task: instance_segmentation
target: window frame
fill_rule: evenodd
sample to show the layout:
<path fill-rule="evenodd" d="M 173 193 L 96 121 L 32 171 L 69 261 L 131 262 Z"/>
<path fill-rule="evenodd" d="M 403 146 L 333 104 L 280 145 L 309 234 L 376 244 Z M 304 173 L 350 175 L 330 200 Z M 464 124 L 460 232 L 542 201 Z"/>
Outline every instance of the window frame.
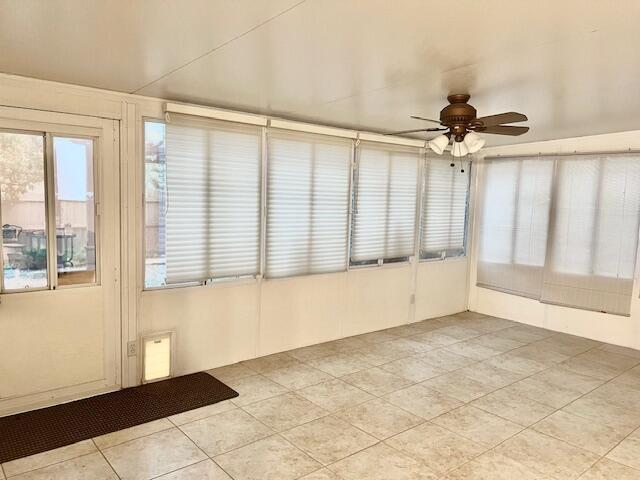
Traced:
<path fill-rule="evenodd" d="M 333 272 L 308 273 L 269 278 L 265 277 L 267 246 L 267 214 L 269 162 L 268 141 L 268 133 L 270 129 L 320 135 L 341 136 L 305 129 L 288 128 L 278 125 L 262 125 L 261 152 L 261 168 L 260 229 L 259 272 L 254 275 L 244 275 L 216 278 L 199 281 L 151 286 L 146 286 L 146 229 L 147 213 L 146 208 L 145 127 L 146 123 L 155 123 L 166 124 L 166 119 L 154 116 L 142 116 L 141 133 L 142 140 L 139 153 L 142 159 L 140 168 L 141 176 L 141 210 L 142 214 L 140 247 L 142 252 L 140 263 L 140 277 L 141 292 L 151 292 L 179 288 L 198 286 L 223 286 L 233 283 L 251 283 L 262 280 L 279 281 L 291 278 L 327 275 L 371 268 L 390 268 L 435 261 L 465 261 L 468 257 L 471 186 L 472 178 L 472 160 L 467 164 L 469 169 L 465 205 L 464 246 L 464 255 L 429 258 L 421 258 L 420 237 L 422 229 L 422 219 L 423 197 L 425 191 L 424 180 L 424 171 L 427 158 L 427 150 L 414 144 L 405 144 L 367 138 L 367 142 L 395 147 L 400 146 L 418 149 L 418 164 L 413 249 L 407 256 L 369 260 L 355 263 L 351 259 L 353 244 L 353 229 L 358 193 L 358 169 L 359 157 L 362 147 L 359 135 L 345 136 L 353 139 L 351 151 L 349 178 L 346 247 L 346 269 Z M 219 120 L 226 122 L 244 124 L 231 120 Z"/>
<path fill-rule="evenodd" d="M 166 118 L 150 117 L 143 116 L 141 123 L 142 127 L 141 140 L 142 138 L 140 156 L 141 160 L 141 199 L 142 203 L 141 210 L 142 219 L 141 226 L 141 259 L 142 291 L 159 291 L 169 289 L 197 286 L 203 286 L 207 285 L 207 281 L 178 283 L 174 284 L 167 284 L 155 286 L 147 286 L 146 281 L 146 262 L 147 258 L 146 251 L 146 240 L 147 236 L 146 229 L 147 224 L 146 193 L 146 123 L 157 123 L 166 125 Z M 166 253 L 165 255 L 165 266 L 166 264 Z"/>
<path fill-rule="evenodd" d="M 426 173 L 426 164 L 429 160 L 429 155 L 425 152 L 424 160 L 421 165 L 421 188 L 419 194 L 419 209 L 416 256 L 419 263 L 423 263 L 454 260 L 462 261 L 468 258 L 470 213 L 471 186 L 473 171 L 473 158 L 469 158 L 467 166 L 467 181 L 465 205 L 463 251 L 463 255 L 446 255 L 446 250 L 441 253 L 445 253 L 439 257 L 424 257 L 422 251 L 422 233 L 424 228 L 422 211 L 424 206 L 424 197 L 427 193 L 425 171 Z M 457 169 L 457 165 L 449 168 Z"/>
<path fill-rule="evenodd" d="M 535 296 L 479 282 L 477 278 L 474 283 L 474 287 L 491 290 L 535 300 L 542 305 L 553 305 L 576 310 L 593 311 L 602 314 L 629 317 L 631 313 L 611 311 L 565 303 L 543 298 L 544 294 L 544 274 L 546 269 L 550 269 L 549 257 L 556 229 L 557 206 L 560 188 L 560 167 L 562 161 L 576 157 L 586 157 L 590 156 L 597 157 L 635 154 L 640 157 L 640 150 L 626 149 L 628 150 L 590 151 L 575 151 L 564 153 L 556 151 L 546 152 L 487 155 L 480 169 L 482 173 L 479 182 L 481 191 L 486 188 L 486 160 L 496 161 L 505 160 L 544 159 L 553 162 L 551 178 L 550 200 L 548 207 L 549 211 L 545 255 L 543 265 L 539 267 L 543 274 L 540 294 Z M 632 286 L 630 301 L 631 306 L 636 295 L 634 285 L 640 266 L 640 240 L 636 245 L 633 273 L 630 279 Z M 473 253 L 474 261 L 478 264 L 480 259 L 479 238 L 473 238 L 475 249 Z M 479 230 L 482 219 L 480 215 L 475 215 L 474 226 Z M 597 250 L 591 250 L 590 262 L 593 267 L 597 254 Z M 576 274 L 554 270 L 557 274 L 570 276 L 581 276 Z M 599 166 L 598 184 L 602 184 L 602 177 L 601 166 Z M 592 235 L 597 231 L 597 220 L 592 229 Z M 594 275 L 589 276 L 607 278 L 605 275 Z M 640 232 L 636 232 L 636 239 L 640 234 Z"/>
<path fill-rule="evenodd" d="M 383 267 L 409 265 L 413 263 L 416 255 L 416 248 L 418 244 L 417 236 L 420 226 L 422 181 L 421 177 L 423 170 L 423 161 L 427 151 L 422 147 L 413 147 L 418 149 L 418 160 L 416 186 L 416 203 L 414 223 L 413 246 L 411 254 L 405 256 L 381 258 L 353 262 L 352 258 L 354 222 L 357 210 L 360 157 L 362 150 L 361 141 L 357 140 L 354 144 L 354 151 L 351 172 L 351 187 L 350 210 L 348 227 L 349 231 L 347 250 L 347 271 L 352 270 L 358 270 L 377 267 Z M 379 143 L 391 147 L 399 145 L 391 143 L 387 144 L 380 142 L 368 141 L 375 145 Z M 410 146 L 401 145 L 401 147 L 413 148 Z"/>
<path fill-rule="evenodd" d="M 0 119 L 0 132 L 42 136 L 43 140 L 44 196 L 45 222 L 45 230 L 47 237 L 47 285 L 42 287 L 11 289 L 5 289 L 4 280 L 4 265 L 3 242 L 0 242 L 0 295 L 6 295 L 41 291 L 50 291 L 101 286 L 100 255 L 101 219 L 100 202 L 101 196 L 100 187 L 101 183 L 100 170 L 100 129 L 92 127 L 58 124 L 26 120 Z M 57 247 L 55 197 L 55 188 L 56 174 L 53 147 L 53 140 L 55 138 L 70 138 L 89 139 L 92 143 L 93 186 L 94 192 L 94 228 L 96 264 L 95 269 L 95 278 L 93 282 L 64 285 L 58 285 L 58 277 L 57 254 Z M 0 209 L 0 226 L 3 224 Z"/>
<path fill-rule="evenodd" d="M 56 230 L 55 209 L 55 197 L 56 193 L 55 188 L 56 173 L 53 146 L 53 142 L 55 138 L 67 138 L 92 139 L 92 177 L 94 193 L 94 231 L 95 253 L 96 262 L 95 269 L 95 280 L 91 282 L 66 285 L 58 285 L 58 280 L 57 261 L 51 260 L 56 264 L 55 273 L 55 285 L 52 289 L 56 290 L 61 289 L 75 288 L 101 285 L 101 271 L 100 262 L 101 240 L 101 216 L 100 195 L 99 190 L 101 181 L 98 157 L 100 149 L 100 140 L 99 136 L 90 136 L 73 133 L 60 133 L 52 131 L 48 133 L 48 141 L 50 145 L 48 149 L 50 158 L 52 172 L 51 179 L 52 184 L 49 189 L 51 193 L 51 200 L 54 206 L 51 210 L 53 230 Z"/>
<path fill-rule="evenodd" d="M 166 118 L 142 116 L 141 149 L 141 198 L 142 202 L 141 209 L 142 214 L 141 251 L 141 291 L 146 292 L 179 288 L 202 286 L 225 285 L 238 282 L 242 283 L 256 281 L 264 277 L 266 243 L 265 238 L 266 219 L 267 169 L 268 165 L 266 140 L 267 127 L 250 123 L 246 123 L 229 120 L 213 119 L 218 122 L 241 125 L 253 125 L 260 128 L 260 190 L 261 188 L 259 211 L 260 222 L 259 229 L 258 271 L 254 274 L 246 274 L 221 277 L 213 277 L 198 281 L 192 281 L 152 286 L 146 286 L 146 236 L 147 215 L 146 204 L 146 163 L 145 159 L 146 147 L 146 123 L 156 123 L 166 125 Z"/>
<path fill-rule="evenodd" d="M 265 259 L 261 264 L 260 275 L 264 278 L 270 280 L 280 280 L 290 278 L 335 274 L 349 271 L 351 244 L 351 232 L 353 188 L 353 176 L 356 151 L 356 141 L 348 137 L 339 137 L 322 133 L 289 130 L 281 128 L 270 127 L 276 135 L 280 132 L 295 138 L 296 134 L 302 138 L 309 136 L 314 137 L 325 136 L 331 139 L 336 139 L 350 141 L 348 170 L 347 175 L 347 210 L 345 226 L 346 230 L 345 241 L 345 264 L 344 269 L 330 271 L 314 272 L 311 271 L 281 276 L 271 276 L 267 275 L 268 211 L 269 185 L 269 172 L 270 160 L 268 144 L 269 131 L 265 127 L 264 164 L 264 173 L 263 177 L 264 183 L 264 198 L 263 209 L 264 214 L 263 221 L 264 232 L 261 238 L 261 243 L 264 247 L 264 254 L 261 258 Z"/>

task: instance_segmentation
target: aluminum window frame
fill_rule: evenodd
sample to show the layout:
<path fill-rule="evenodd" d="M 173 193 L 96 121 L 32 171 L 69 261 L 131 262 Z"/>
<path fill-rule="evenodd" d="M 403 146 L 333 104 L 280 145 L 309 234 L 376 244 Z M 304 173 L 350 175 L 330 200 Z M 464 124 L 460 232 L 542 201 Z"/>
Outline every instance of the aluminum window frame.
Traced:
<path fill-rule="evenodd" d="M 416 257 L 419 263 L 426 263 L 444 261 L 461 261 L 469 258 L 469 250 L 470 240 L 469 236 L 470 224 L 471 194 L 471 184 L 473 176 L 473 159 L 468 160 L 468 178 L 466 191 L 465 208 L 464 231 L 463 249 L 464 253 L 461 255 L 448 255 L 444 254 L 439 257 L 425 257 L 422 252 L 422 229 L 424 228 L 422 220 L 422 210 L 424 203 L 422 196 L 426 194 L 426 179 L 423 174 L 422 182 L 423 186 L 422 188 L 419 209 L 420 207 L 419 227 L 419 236 L 417 242 L 417 248 Z M 428 162 L 428 156 L 426 151 L 424 162 Z M 450 168 L 458 168 L 456 166 Z"/>
<path fill-rule="evenodd" d="M 101 137 L 99 128 L 59 124 L 17 119 L 2 119 L 0 121 L 0 132 L 39 136 L 43 137 L 43 153 L 45 226 L 44 230 L 47 236 L 47 285 L 42 287 L 10 289 L 5 289 L 4 280 L 4 265 L 3 242 L 0 242 L 0 295 L 8 295 L 40 291 L 49 291 L 66 289 L 101 286 L 100 250 L 101 226 L 100 203 L 101 196 L 100 187 L 101 183 L 99 154 Z M 94 202 L 94 230 L 96 263 L 95 268 L 95 281 L 66 285 L 58 285 L 57 247 L 55 187 L 56 176 L 53 147 L 53 139 L 57 138 L 68 138 L 89 139 L 92 143 L 92 154 Z M 2 226 L 1 209 L 0 205 L 0 224 Z"/>
<path fill-rule="evenodd" d="M 410 265 L 414 262 L 415 257 L 416 245 L 420 246 L 416 240 L 416 234 L 419 230 L 420 226 L 421 204 L 421 190 L 422 180 L 421 175 L 423 162 L 427 151 L 416 143 L 392 142 L 382 142 L 379 136 L 361 134 L 358 139 L 354 143 L 354 151 L 351 172 L 351 192 L 350 211 L 348 219 L 348 226 L 349 230 L 347 250 L 348 257 L 347 266 L 347 271 L 352 270 L 358 270 L 379 267 Z M 411 254 L 406 256 L 381 258 L 358 261 L 354 262 L 351 257 L 353 246 L 353 235 L 354 221 L 357 211 L 360 156 L 362 151 L 361 140 L 392 146 L 410 147 L 419 148 L 418 154 L 419 158 L 418 163 L 416 185 L 416 213 L 414 221 L 413 249 Z"/>

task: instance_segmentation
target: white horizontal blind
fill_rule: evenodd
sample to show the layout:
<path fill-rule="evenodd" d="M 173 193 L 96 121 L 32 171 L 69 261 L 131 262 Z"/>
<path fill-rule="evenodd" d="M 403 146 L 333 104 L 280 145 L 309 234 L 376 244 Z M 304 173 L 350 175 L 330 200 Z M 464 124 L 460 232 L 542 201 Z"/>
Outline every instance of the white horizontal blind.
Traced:
<path fill-rule="evenodd" d="M 450 256 L 461 256 L 465 254 L 465 233 L 469 184 L 469 165 L 465 164 L 464 173 L 458 164 L 455 168 L 450 166 L 450 160 L 429 156 L 425 161 L 421 219 L 420 253 L 422 258 L 444 258 Z"/>
<path fill-rule="evenodd" d="M 332 272 L 346 270 L 349 194 L 350 170 L 353 145 L 352 140 L 322 135 L 294 133 L 272 130 L 268 136 L 267 234 L 266 257 L 266 275 L 271 278 L 315 273 Z"/>
<path fill-rule="evenodd" d="M 173 114 L 166 130 L 167 189 L 168 193 L 166 227 L 167 283 L 172 284 L 255 274 L 259 271 L 261 173 L 261 128 Z"/>
<path fill-rule="evenodd" d="M 542 299 L 547 302 L 618 314 L 629 314 L 635 266 L 640 212 L 640 159 L 637 154 L 619 154 L 615 155 L 582 155 L 562 157 L 558 159 L 554 215 L 552 223 L 550 244 L 544 276 Z"/>
<path fill-rule="evenodd" d="M 482 203 L 480 207 L 479 249 L 477 285 L 535 298 L 540 298 L 542 282 L 542 273 L 545 260 L 554 164 L 553 159 L 538 157 L 526 158 L 486 160 L 484 166 L 484 179 L 482 187 Z"/>
<path fill-rule="evenodd" d="M 355 211 L 352 228 L 352 238 L 351 261 L 356 263 L 413 256 L 418 175 L 420 153 L 418 148 L 405 148 L 397 146 L 362 142 L 358 148 L 357 174 Z"/>

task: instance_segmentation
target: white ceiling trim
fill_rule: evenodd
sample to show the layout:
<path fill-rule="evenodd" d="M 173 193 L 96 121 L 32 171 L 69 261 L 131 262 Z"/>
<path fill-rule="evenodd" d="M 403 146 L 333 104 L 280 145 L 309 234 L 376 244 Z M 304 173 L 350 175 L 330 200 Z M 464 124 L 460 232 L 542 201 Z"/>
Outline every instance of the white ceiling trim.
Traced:
<path fill-rule="evenodd" d="M 198 106 L 173 103 L 166 103 L 164 109 L 165 113 L 176 113 L 223 120 L 240 123 L 250 124 L 262 126 L 266 126 L 268 121 L 266 117 L 251 114 Z"/>
<path fill-rule="evenodd" d="M 357 131 L 306 123 L 297 122 L 280 119 L 270 119 L 269 126 L 276 128 L 325 135 L 331 136 L 356 139 L 358 135 Z"/>
<path fill-rule="evenodd" d="M 364 132 L 359 134 L 359 139 L 365 141 L 384 143 L 416 147 L 421 148 L 425 148 L 426 142 L 422 140 L 417 140 L 400 137 L 376 134 Z"/>

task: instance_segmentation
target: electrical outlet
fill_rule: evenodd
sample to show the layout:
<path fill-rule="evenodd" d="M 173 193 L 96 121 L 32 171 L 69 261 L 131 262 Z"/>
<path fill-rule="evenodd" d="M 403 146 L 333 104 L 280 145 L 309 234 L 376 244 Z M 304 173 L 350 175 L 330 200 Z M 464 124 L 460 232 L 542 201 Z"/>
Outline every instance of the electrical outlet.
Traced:
<path fill-rule="evenodd" d="M 137 342 L 135 341 L 129 341 L 127 344 L 127 354 L 130 358 L 137 355 Z"/>
<path fill-rule="evenodd" d="M 411 294 L 410 299 L 410 303 L 411 305 L 415 304 L 415 294 Z"/>

